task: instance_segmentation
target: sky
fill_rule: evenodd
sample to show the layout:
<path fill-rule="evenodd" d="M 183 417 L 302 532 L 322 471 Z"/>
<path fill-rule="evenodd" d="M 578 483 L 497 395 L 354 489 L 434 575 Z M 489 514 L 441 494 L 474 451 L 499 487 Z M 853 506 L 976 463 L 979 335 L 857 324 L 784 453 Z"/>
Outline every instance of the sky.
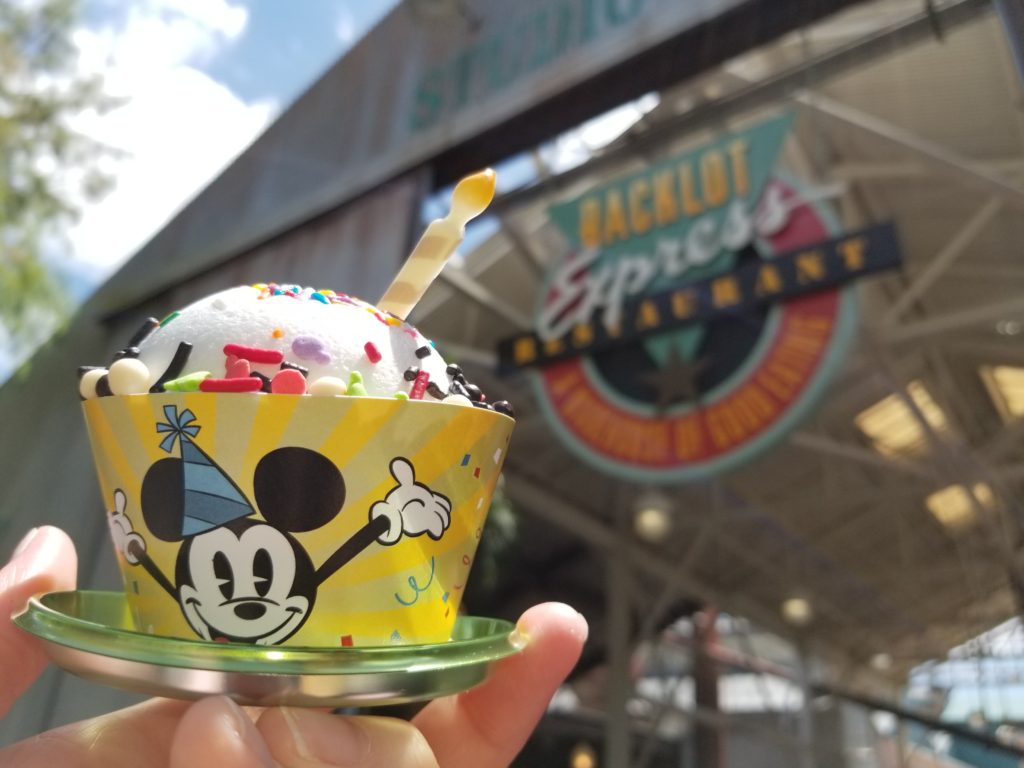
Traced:
<path fill-rule="evenodd" d="M 106 115 L 81 115 L 73 127 L 119 151 L 121 156 L 104 161 L 114 179 L 115 189 L 99 203 L 84 205 L 81 221 L 68 232 L 69 242 L 55 260 L 62 271 L 70 273 L 80 292 L 87 292 L 137 250 L 163 224 L 269 125 L 272 120 L 312 83 L 395 4 L 397 0 L 306 0 L 288 3 L 277 0 L 138 0 L 129 4 L 116 0 L 82 0 L 82 22 L 74 35 L 81 71 L 102 73 L 107 93 L 125 102 Z"/>

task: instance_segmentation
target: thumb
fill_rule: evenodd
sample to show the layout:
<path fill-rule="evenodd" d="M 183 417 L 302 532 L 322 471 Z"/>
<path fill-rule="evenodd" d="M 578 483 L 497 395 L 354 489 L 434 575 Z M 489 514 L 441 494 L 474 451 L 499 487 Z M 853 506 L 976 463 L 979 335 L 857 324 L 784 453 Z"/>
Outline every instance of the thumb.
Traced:
<path fill-rule="evenodd" d="M 0 717 L 4 716 L 10 707 L 38 676 L 47 663 L 45 655 L 35 638 L 17 628 L 10 620 L 11 615 L 22 610 L 30 597 L 38 593 L 74 589 L 76 581 L 77 558 L 72 542 L 64 532 L 54 527 L 45 526 L 31 530 L 17 547 L 11 559 L 0 571 Z"/>
<path fill-rule="evenodd" d="M 413 465 L 401 456 L 393 459 L 390 465 L 390 472 L 400 486 L 409 486 L 414 484 L 415 480 Z"/>

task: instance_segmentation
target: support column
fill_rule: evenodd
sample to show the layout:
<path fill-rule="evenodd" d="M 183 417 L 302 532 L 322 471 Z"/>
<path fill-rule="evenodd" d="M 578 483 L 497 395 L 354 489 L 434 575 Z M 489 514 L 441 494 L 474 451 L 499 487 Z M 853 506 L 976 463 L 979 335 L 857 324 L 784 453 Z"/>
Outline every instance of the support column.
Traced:
<path fill-rule="evenodd" d="M 631 622 L 630 597 L 632 593 L 632 578 L 629 564 L 621 548 L 615 548 L 608 553 L 607 584 L 607 609 L 608 677 L 606 703 L 607 719 L 603 765 L 619 768 L 628 768 L 631 761 L 631 747 L 629 722 L 626 706 L 632 691 L 632 683 L 630 666 L 632 629 Z M 623 541 L 629 541 L 631 534 L 627 510 L 619 508 L 618 532 Z"/>
<path fill-rule="evenodd" d="M 694 666 L 695 702 L 697 711 L 717 715 L 719 711 L 718 683 L 719 679 L 718 665 L 711 652 L 712 647 L 717 641 L 716 625 L 717 610 L 706 606 L 703 611 L 694 617 Z M 702 768 L 724 768 L 724 747 L 719 717 L 695 719 L 695 740 L 696 764 Z"/>

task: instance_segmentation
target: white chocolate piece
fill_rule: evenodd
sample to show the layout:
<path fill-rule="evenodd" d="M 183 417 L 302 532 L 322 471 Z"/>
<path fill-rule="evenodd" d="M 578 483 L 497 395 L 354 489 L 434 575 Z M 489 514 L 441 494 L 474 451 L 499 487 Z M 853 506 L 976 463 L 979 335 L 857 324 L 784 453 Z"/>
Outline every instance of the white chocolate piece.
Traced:
<path fill-rule="evenodd" d="M 324 376 L 317 379 L 307 386 L 307 390 L 308 394 L 316 396 L 338 396 L 345 395 L 347 391 L 347 386 L 346 382 L 339 378 L 331 376 Z"/>
<path fill-rule="evenodd" d="M 79 383 L 79 392 L 82 398 L 87 399 L 92 399 L 97 397 L 96 387 L 99 380 L 103 376 L 107 374 L 106 369 L 99 368 L 87 371 L 81 376 Z"/>
<path fill-rule="evenodd" d="M 123 358 L 114 362 L 110 367 L 108 377 L 111 392 L 116 395 L 142 394 L 148 392 L 150 384 L 150 373 L 148 367 L 138 359 L 132 358 Z"/>
<path fill-rule="evenodd" d="M 458 405 L 472 407 L 472 401 L 466 396 L 459 394 L 450 394 L 444 398 L 442 402 L 453 405 Z"/>

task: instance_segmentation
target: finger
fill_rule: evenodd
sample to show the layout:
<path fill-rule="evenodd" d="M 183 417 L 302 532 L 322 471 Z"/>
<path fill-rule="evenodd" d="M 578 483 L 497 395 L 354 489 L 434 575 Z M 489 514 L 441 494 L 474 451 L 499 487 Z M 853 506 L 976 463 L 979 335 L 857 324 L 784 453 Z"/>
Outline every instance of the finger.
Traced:
<path fill-rule="evenodd" d="M 183 715 L 174 734 L 170 749 L 170 768 L 195 768 L 203 766 L 211 766 L 217 768 L 248 768 L 262 766 L 273 768 L 275 764 L 266 744 L 250 717 L 234 702 L 223 695 L 204 699 L 192 705 Z"/>
<path fill-rule="evenodd" d="M 57 728 L 0 750 L 0 765 L 24 768 L 52 768 L 56 766 L 86 766 L 100 768 L 136 768 L 140 766 L 166 765 L 176 727 L 189 703 L 162 699 L 154 699 L 144 703 L 106 715 Z M 201 766 L 217 764 L 200 762 Z"/>
<path fill-rule="evenodd" d="M 126 507 L 126 496 L 120 488 L 114 491 L 114 503 L 116 512 L 123 515 Z"/>
<path fill-rule="evenodd" d="M 547 707 L 554 692 L 578 660 L 587 635 L 586 621 L 579 613 L 564 604 L 550 603 L 528 609 L 517 625 L 527 644 L 523 651 L 498 664 L 489 680 L 475 690 L 431 702 L 412 721 L 424 734 L 439 762 L 446 768 L 505 768 L 522 747 Z"/>
<path fill-rule="evenodd" d="M 17 628 L 10 620 L 11 615 L 22 610 L 31 596 L 40 593 L 73 589 L 76 582 L 77 559 L 73 544 L 63 531 L 49 526 L 32 529 L 19 545 L 11 559 L 0 571 L 0 718 L 4 715 L 13 703 L 38 676 L 47 663 L 45 655 L 35 638 Z"/>
<path fill-rule="evenodd" d="M 266 710 L 257 721 L 257 726 L 274 758 L 286 768 L 322 765 L 355 768 L 437 768 L 438 764 L 422 734 L 408 722 L 389 718 L 375 717 L 343 717 L 309 709 L 275 708 Z"/>
<path fill-rule="evenodd" d="M 390 471 L 393 477 L 400 486 L 409 486 L 414 484 L 415 480 L 414 469 L 410 462 L 401 457 L 395 457 L 390 464 Z"/>

